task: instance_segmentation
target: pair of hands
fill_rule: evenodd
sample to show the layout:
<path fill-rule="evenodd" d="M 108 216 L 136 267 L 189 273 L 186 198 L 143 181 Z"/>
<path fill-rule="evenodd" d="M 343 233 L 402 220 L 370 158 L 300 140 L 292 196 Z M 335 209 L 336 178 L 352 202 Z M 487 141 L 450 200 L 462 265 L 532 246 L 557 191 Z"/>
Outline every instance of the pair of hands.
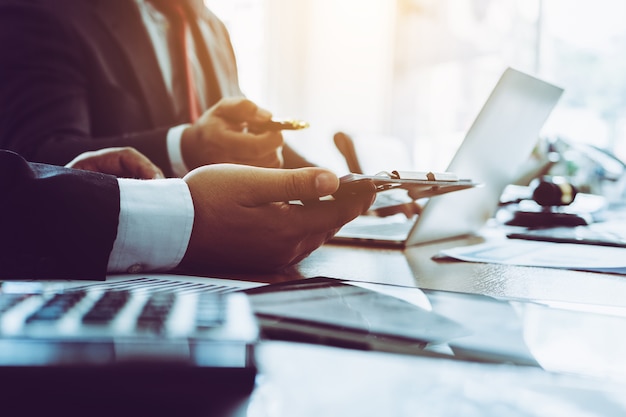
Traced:
<path fill-rule="evenodd" d="M 272 114 L 268 111 L 259 107 L 251 101 L 244 98 L 223 98 L 207 111 L 193 124 L 184 130 L 181 140 L 181 149 L 184 162 L 190 170 L 206 165 L 225 163 L 230 163 L 272 168 L 281 168 L 284 162 L 282 154 L 283 138 L 281 131 L 265 131 L 256 127 L 271 120 Z"/>
<path fill-rule="evenodd" d="M 296 264 L 331 238 L 342 226 L 367 210 L 373 201 L 375 188 L 373 184 L 364 184 L 370 192 L 359 193 L 348 199 L 326 200 L 319 201 L 318 198 L 335 193 L 339 185 L 339 179 L 333 172 L 321 168 L 273 169 L 227 164 L 216 164 L 195 169 L 183 178 L 188 185 L 194 204 L 195 215 L 191 239 L 181 265 L 193 269 L 209 267 L 231 270 L 277 270 Z M 294 200 L 307 201 L 305 205 L 294 203 Z"/>
<path fill-rule="evenodd" d="M 181 141 L 182 157 L 189 168 L 194 168 L 183 179 L 190 189 L 195 213 L 191 239 L 181 265 L 190 268 L 241 270 L 277 270 L 297 263 L 331 238 L 343 225 L 366 211 L 374 199 L 374 186 L 367 192 L 349 199 L 318 201 L 320 197 L 334 194 L 339 185 L 339 178 L 330 171 L 320 168 L 282 169 L 282 133 L 274 131 L 258 131 L 254 126 L 271 120 L 272 115 L 248 100 L 240 98 L 224 99 L 202 115 L 196 123 L 185 129 Z M 163 172 L 145 156 L 132 148 L 111 148 L 82 154 L 69 163 L 67 167 L 95 171 L 118 176 L 143 179 L 163 178 Z M 296 200 L 307 201 L 306 205 L 289 203 Z"/>
<path fill-rule="evenodd" d="M 283 139 L 281 131 L 255 131 L 254 126 L 271 120 L 272 114 L 261 108 L 251 101 L 243 98 L 225 98 L 203 114 L 198 121 L 184 130 L 181 139 L 181 148 L 185 164 L 190 169 L 212 164 L 229 163 L 275 168 L 283 167 L 282 149 Z M 69 167 L 99 172 L 122 177 L 145 179 L 163 178 L 163 171 L 135 149 L 128 148 L 112 148 L 89 152 L 80 155 L 65 166 Z"/>
<path fill-rule="evenodd" d="M 333 172 L 321 168 L 275 169 L 228 164 L 215 164 L 194 169 L 183 178 L 190 190 L 194 206 L 195 215 L 191 238 L 181 265 L 192 269 L 255 270 L 277 270 L 297 263 L 331 238 L 343 225 L 366 211 L 374 200 L 374 187 L 371 183 L 371 193 L 358 194 L 349 199 L 344 199 L 314 202 L 321 197 L 335 193 L 339 185 L 339 179 Z M 86 169 L 135 178 L 162 178 L 161 171 L 144 156 L 132 148 L 113 148 L 80 155 L 68 165 L 73 168 Z M 308 201 L 306 205 L 288 203 L 295 200 Z"/>

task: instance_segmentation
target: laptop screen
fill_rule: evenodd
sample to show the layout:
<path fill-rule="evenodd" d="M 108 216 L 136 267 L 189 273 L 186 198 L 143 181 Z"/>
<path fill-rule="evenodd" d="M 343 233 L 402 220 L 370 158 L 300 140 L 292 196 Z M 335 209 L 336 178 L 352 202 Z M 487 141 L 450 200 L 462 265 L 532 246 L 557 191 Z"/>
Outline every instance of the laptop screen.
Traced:
<path fill-rule="evenodd" d="M 515 181 L 537 142 L 542 127 L 563 92 L 561 88 L 508 67 L 504 72 L 466 135 L 447 170 L 482 185 L 477 187 L 430 198 L 416 221 L 400 221 L 394 216 L 387 218 L 371 216 L 361 216 L 344 226 L 335 237 L 333 241 L 366 244 L 384 244 L 396 246 L 407 246 L 470 234 L 478 231 L 495 212 L 505 186 Z"/>
<path fill-rule="evenodd" d="M 501 195 L 505 187 L 516 180 L 520 170 L 538 141 L 540 130 L 561 96 L 563 89 L 513 69 L 509 68 L 503 74 L 461 144 L 447 170 L 465 178 L 469 178 L 484 186 L 430 198 L 408 238 L 407 245 L 415 244 L 469 234 L 477 231 L 495 212 Z"/>

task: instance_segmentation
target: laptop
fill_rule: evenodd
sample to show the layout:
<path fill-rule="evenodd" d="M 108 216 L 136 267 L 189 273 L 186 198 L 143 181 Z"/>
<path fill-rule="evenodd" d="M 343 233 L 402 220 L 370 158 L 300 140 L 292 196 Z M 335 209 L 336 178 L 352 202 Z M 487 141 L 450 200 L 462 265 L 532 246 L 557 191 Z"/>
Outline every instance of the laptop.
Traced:
<path fill-rule="evenodd" d="M 476 233 L 496 211 L 500 197 L 506 186 L 513 182 L 536 144 L 543 125 L 564 91 L 558 87 L 512 68 L 506 68 L 466 135 L 447 170 L 465 178 L 469 178 L 482 186 L 430 198 L 424 206 L 420 215 L 408 220 L 364 215 L 345 225 L 334 237 L 333 242 L 386 245 L 404 247 Z"/>
<path fill-rule="evenodd" d="M 5 281 L 0 284 L 0 389 L 4 394 L 3 411 L 11 410 L 16 415 L 39 415 L 43 412 L 67 415 L 166 415 L 208 415 L 215 407 L 225 405 L 221 399 L 245 397 L 253 390 L 256 373 L 254 351 L 259 335 L 258 324 L 247 298 L 241 291 L 261 284 L 220 279 L 169 275 L 110 276 L 106 281 L 95 282 Z"/>

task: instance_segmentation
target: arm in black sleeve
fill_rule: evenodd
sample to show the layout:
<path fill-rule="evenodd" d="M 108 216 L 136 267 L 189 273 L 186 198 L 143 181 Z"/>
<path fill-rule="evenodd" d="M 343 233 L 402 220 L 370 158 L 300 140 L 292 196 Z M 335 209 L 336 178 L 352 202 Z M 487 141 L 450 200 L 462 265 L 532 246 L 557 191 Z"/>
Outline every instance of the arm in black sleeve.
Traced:
<path fill-rule="evenodd" d="M 18 152 L 30 161 L 64 165 L 83 152 L 111 147 L 131 146 L 144 154 L 163 170 L 166 175 L 171 174 L 171 166 L 167 153 L 166 138 L 169 125 L 154 129 L 147 124 L 143 99 L 126 84 L 115 84 L 117 74 L 106 79 L 107 71 L 119 63 L 106 61 L 112 67 L 103 67 L 97 55 L 72 25 L 62 21 L 47 9 L 25 4 L 0 4 L 0 147 Z M 129 74 L 127 79 L 132 80 L 133 75 Z"/>
<path fill-rule="evenodd" d="M 105 279 L 108 259 L 116 237 L 119 218 L 120 199 L 118 182 L 115 177 L 96 173 L 69 169 L 61 167 L 27 162 L 17 154 L 0 150 L 0 279 Z"/>

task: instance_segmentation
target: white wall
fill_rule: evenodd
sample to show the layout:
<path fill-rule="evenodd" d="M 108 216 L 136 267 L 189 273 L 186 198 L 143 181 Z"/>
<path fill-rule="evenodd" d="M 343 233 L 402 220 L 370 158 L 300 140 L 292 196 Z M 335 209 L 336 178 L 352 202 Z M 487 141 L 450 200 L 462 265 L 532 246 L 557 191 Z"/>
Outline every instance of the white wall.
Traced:
<path fill-rule="evenodd" d="M 343 161 L 332 145 L 332 135 L 339 129 L 358 136 L 363 132 L 378 134 L 388 130 L 392 79 L 393 29 L 395 2 L 388 0 L 266 0 L 268 7 L 268 66 L 266 100 L 267 107 L 279 116 L 301 118 L 311 123 L 311 129 L 286 135 L 291 144 L 319 164 L 345 171 Z"/>

